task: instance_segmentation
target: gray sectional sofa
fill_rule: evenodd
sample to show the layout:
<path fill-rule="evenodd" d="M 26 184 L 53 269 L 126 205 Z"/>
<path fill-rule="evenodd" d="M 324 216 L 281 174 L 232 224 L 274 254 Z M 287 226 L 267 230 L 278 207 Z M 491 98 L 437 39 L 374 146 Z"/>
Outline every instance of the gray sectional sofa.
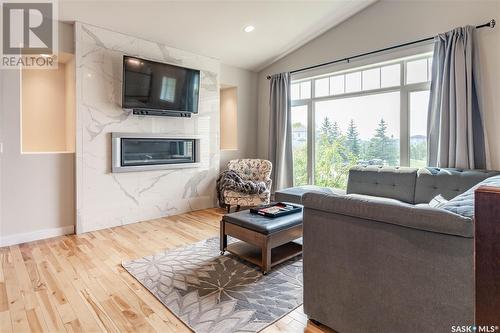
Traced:
<path fill-rule="evenodd" d="M 347 192 L 311 186 L 293 188 L 275 192 L 275 200 L 299 203 L 305 205 L 303 218 L 304 310 L 309 318 L 321 322 L 341 333 L 358 332 L 451 332 L 451 325 L 469 325 L 474 323 L 474 268 L 473 264 L 474 230 L 470 210 L 467 214 L 457 213 L 454 198 L 467 201 L 467 196 L 474 192 L 470 188 L 499 173 L 490 171 L 426 168 L 422 169 L 370 167 L 356 167 L 350 170 Z M 439 194 L 449 201 L 444 208 L 432 208 L 428 203 Z M 500 176 L 492 177 L 500 186 Z"/>

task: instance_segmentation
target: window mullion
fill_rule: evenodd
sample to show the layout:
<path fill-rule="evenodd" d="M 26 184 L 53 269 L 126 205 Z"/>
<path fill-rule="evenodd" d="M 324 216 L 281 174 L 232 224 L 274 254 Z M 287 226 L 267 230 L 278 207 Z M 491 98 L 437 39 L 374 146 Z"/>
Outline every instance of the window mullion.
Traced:
<path fill-rule="evenodd" d="M 409 108 L 408 91 L 405 86 L 406 75 L 406 71 L 405 60 L 400 63 L 401 68 L 400 71 L 400 81 L 401 85 L 400 96 L 400 166 L 409 166 L 410 162 L 409 157 L 409 114 L 408 110 Z"/>
<path fill-rule="evenodd" d="M 308 184 L 314 184 L 314 166 L 315 162 L 314 158 L 315 136 L 314 130 L 315 132 L 314 102 L 313 102 L 315 94 L 315 80 L 311 80 L 311 98 L 308 102 L 308 113 L 307 136 L 308 136 L 307 141 L 307 172 Z"/>

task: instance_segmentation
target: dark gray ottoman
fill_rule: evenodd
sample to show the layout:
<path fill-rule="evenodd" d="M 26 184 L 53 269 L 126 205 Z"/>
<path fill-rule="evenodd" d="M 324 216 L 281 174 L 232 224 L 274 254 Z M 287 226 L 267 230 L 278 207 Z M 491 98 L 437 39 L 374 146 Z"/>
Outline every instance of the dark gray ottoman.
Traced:
<path fill-rule="evenodd" d="M 224 215 L 220 224 L 220 244 L 221 254 L 227 251 L 260 267 L 265 275 L 272 267 L 285 261 L 302 253 L 302 245 L 298 242 L 293 242 L 302 236 L 302 212 L 275 218 L 270 218 L 251 213 L 247 210 Z M 241 240 L 228 245 L 227 240 L 227 235 Z"/>

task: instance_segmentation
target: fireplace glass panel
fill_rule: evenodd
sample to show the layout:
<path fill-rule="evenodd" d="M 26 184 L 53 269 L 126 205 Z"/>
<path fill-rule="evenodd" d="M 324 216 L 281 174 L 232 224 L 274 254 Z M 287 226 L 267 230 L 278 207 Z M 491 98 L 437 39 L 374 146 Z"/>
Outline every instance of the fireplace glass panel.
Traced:
<path fill-rule="evenodd" d="M 187 163 L 195 163 L 195 139 L 187 139 L 137 138 L 121 138 L 121 166 L 130 166 L 153 165 Z"/>

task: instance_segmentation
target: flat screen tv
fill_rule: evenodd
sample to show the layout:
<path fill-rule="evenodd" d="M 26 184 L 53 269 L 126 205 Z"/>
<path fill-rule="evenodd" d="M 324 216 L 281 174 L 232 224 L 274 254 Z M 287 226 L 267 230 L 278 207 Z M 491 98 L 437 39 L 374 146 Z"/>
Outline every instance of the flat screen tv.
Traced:
<path fill-rule="evenodd" d="M 168 64 L 156 62 L 139 58 L 128 56 L 123 56 L 123 82 L 122 107 L 125 109 L 133 109 L 134 114 L 147 115 L 182 116 L 188 117 L 198 112 L 200 76 L 200 71 Z"/>

